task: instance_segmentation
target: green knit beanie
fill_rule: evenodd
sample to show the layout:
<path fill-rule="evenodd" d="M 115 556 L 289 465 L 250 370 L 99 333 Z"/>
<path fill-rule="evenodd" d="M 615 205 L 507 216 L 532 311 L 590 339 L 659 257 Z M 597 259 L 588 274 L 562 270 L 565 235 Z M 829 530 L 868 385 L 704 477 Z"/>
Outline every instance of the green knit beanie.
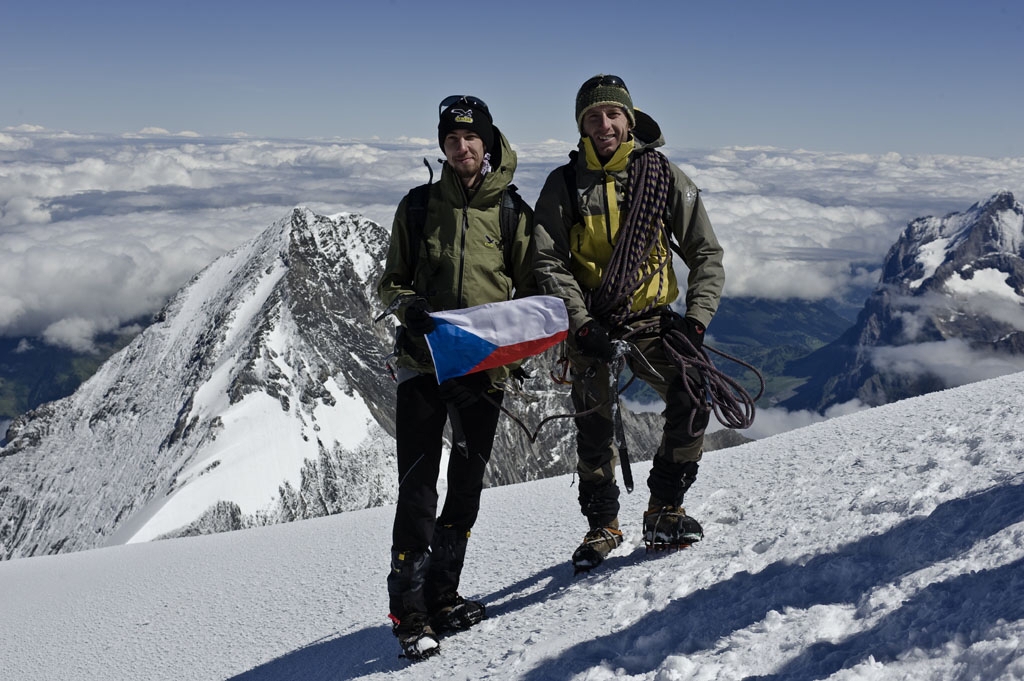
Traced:
<path fill-rule="evenodd" d="M 621 107 L 625 110 L 631 128 L 637 125 L 632 100 L 624 81 L 616 76 L 600 74 L 587 80 L 580 88 L 577 94 L 575 109 L 578 128 L 583 133 L 583 119 L 587 112 L 594 107 L 602 105 L 613 105 Z"/>

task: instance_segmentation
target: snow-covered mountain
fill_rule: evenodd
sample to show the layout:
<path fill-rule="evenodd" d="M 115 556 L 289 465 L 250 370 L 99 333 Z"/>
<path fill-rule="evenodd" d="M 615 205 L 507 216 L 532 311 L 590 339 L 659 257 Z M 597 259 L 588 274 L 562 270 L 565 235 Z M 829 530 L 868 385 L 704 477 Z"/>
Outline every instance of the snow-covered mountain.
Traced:
<path fill-rule="evenodd" d="M 156 321 L 69 397 L 46 405 L 15 421 L 0 452 L 0 559 L 60 552 L 162 537 L 204 533 L 319 516 L 388 503 L 395 495 L 393 382 L 384 369 L 384 357 L 391 351 L 391 322 L 373 323 L 380 310 L 374 295 L 389 236 L 378 224 L 349 213 L 328 218 L 300 208 L 203 270 L 166 305 Z M 568 472 L 574 464 L 572 420 L 552 420 L 533 441 L 527 432 L 547 416 L 570 411 L 566 394 L 554 389 L 543 368 L 531 383 L 533 401 L 509 398 L 505 404 L 527 428 L 503 418 L 487 480 L 488 485 L 517 482 Z M 660 435 L 652 414 L 627 414 L 626 427 L 636 458 L 650 458 Z"/>
<path fill-rule="evenodd" d="M 372 222 L 347 215 L 332 220 L 298 209 L 254 239 L 206 267 L 165 306 L 155 323 L 105 365 L 71 397 L 49 404 L 14 423 L 1 453 L 0 536 L 2 557 L 48 553 L 151 538 L 197 524 L 240 526 L 246 517 L 310 515 L 305 506 L 319 504 L 326 509 L 359 508 L 388 501 L 390 493 L 386 474 L 391 450 L 385 429 L 387 380 L 377 368 L 387 330 L 367 322 L 372 316 L 370 282 L 379 269 L 380 245 L 388 235 Z M 335 489 L 324 482 L 332 477 L 340 482 Z"/>
<path fill-rule="evenodd" d="M 866 410 L 705 456 L 700 478 L 687 496 L 687 510 L 704 523 L 706 538 L 687 551 L 646 554 L 639 534 L 645 494 L 622 495 L 624 543 L 593 573 L 575 578 L 568 558 L 586 530 L 570 475 L 485 490 L 460 589 L 488 605 L 488 619 L 471 630 L 443 639 L 439 656 L 412 665 L 401 659 L 388 624 L 385 581 L 393 505 L 282 525 L 0 563 L 0 676 L 17 681 L 264 681 L 409 681 L 423 679 L 454 681 L 736 681 L 740 679 L 862 681 L 1021 681 L 1024 677 L 1024 372 Z M 635 473 L 642 480 L 650 464 L 641 463 Z"/>
<path fill-rule="evenodd" d="M 967 211 L 939 217 L 922 217 L 911 222 L 887 254 L 880 283 L 859 314 L 857 323 L 835 342 L 787 367 L 788 374 L 812 377 L 782 406 L 819 410 L 854 399 L 873 406 L 1024 368 L 1024 207 L 1006 190 L 971 206 Z"/>

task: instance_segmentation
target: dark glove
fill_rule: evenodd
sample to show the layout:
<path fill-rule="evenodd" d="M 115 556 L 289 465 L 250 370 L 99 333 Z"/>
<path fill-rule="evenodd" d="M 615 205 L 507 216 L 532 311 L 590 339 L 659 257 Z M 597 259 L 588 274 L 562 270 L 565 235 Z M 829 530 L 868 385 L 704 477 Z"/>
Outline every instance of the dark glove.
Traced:
<path fill-rule="evenodd" d="M 487 391 L 491 384 L 490 378 L 485 370 L 476 373 L 445 380 L 439 386 L 438 394 L 443 401 L 461 410 L 471 406 L 480 400 L 481 396 Z"/>
<path fill-rule="evenodd" d="M 591 320 L 578 329 L 575 334 L 575 342 L 577 347 L 583 355 L 601 360 L 608 363 L 614 358 L 614 347 L 607 331 L 596 320 Z"/>
<path fill-rule="evenodd" d="M 686 337 L 695 352 L 699 352 L 703 345 L 705 327 L 695 320 L 689 317 L 683 317 L 669 308 L 664 308 L 661 313 L 660 320 L 660 336 L 663 338 L 672 331 L 679 331 Z M 683 347 L 676 350 L 684 351 Z"/>
<path fill-rule="evenodd" d="M 425 335 L 433 331 L 435 327 L 435 323 L 428 313 L 432 310 L 425 298 L 415 298 L 406 308 L 404 318 L 404 325 L 410 333 L 420 335 Z"/>

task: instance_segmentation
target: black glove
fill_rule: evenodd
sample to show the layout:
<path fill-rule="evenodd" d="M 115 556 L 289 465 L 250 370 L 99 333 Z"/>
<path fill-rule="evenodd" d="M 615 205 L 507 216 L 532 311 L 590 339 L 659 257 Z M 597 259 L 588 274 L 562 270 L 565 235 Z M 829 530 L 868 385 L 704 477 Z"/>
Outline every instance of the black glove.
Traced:
<path fill-rule="evenodd" d="M 416 298 L 405 308 L 404 323 L 405 327 L 410 333 L 420 335 L 425 335 L 433 331 L 435 327 L 435 321 L 428 315 L 431 310 L 427 301 L 423 298 Z"/>
<path fill-rule="evenodd" d="M 703 345 L 705 327 L 695 320 L 689 317 L 684 317 L 667 307 L 662 310 L 660 318 L 660 335 L 663 339 L 670 331 L 678 331 L 682 333 L 692 346 L 695 352 L 699 352 Z M 684 348 L 675 348 L 681 352 Z"/>
<path fill-rule="evenodd" d="M 476 403 L 492 384 L 486 371 L 481 371 L 476 373 L 449 379 L 440 383 L 438 393 L 443 401 L 461 410 L 471 406 Z"/>
<path fill-rule="evenodd" d="M 575 342 L 577 347 L 583 355 L 601 360 L 608 363 L 614 358 L 614 347 L 607 331 L 596 320 L 591 320 L 578 329 L 575 334 Z"/>

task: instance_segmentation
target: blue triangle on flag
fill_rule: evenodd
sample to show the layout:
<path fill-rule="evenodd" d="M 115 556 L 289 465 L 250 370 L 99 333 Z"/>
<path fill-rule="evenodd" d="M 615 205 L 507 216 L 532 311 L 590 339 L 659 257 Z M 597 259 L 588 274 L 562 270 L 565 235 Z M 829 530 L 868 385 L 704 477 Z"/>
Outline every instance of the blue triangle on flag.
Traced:
<path fill-rule="evenodd" d="M 435 318 L 435 329 L 426 336 L 432 354 L 438 382 L 467 373 L 494 352 L 496 345 L 460 327 L 441 319 Z"/>

